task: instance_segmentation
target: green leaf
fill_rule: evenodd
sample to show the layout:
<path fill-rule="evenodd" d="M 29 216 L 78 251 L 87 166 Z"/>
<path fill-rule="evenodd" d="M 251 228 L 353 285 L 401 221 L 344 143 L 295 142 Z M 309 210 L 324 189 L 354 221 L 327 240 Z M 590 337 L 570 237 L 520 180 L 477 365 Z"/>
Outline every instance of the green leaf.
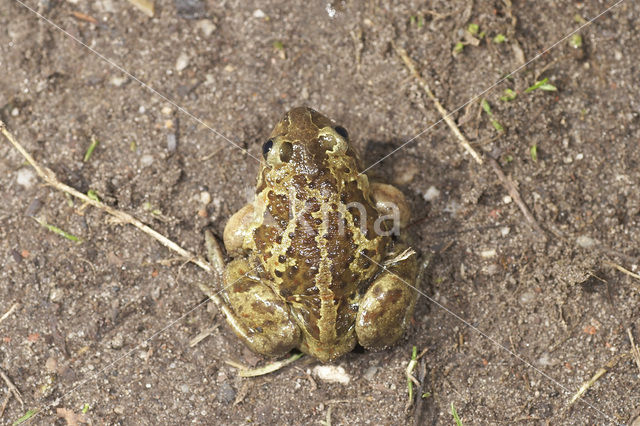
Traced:
<path fill-rule="evenodd" d="M 537 156 L 537 145 L 534 145 L 530 147 L 530 153 L 531 157 L 534 162 L 537 162 L 538 157 Z"/>
<path fill-rule="evenodd" d="M 548 82 L 548 78 L 544 78 L 543 80 L 539 81 L 538 81 L 533 85 L 525 89 L 525 93 L 529 93 L 530 92 L 538 89 L 546 91 L 557 91 L 557 88 L 553 85 L 549 83 Z"/>
<path fill-rule="evenodd" d="M 20 424 L 28 420 L 34 415 L 35 415 L 37 411 L 35 410 L 28 410 L 25 415 L 24 415 L 12 423 L 12 426 L 15 426 Z"/>
<path fill-rule="evenodd" d="M 95 201 L 100 202 L 99 196 L 98 195 L 96 191 L 92 189 L 91 189 L 87 192 L 87 196 L 91 199 Z"/>
<path fill-rule="evenodd" d="M 517 93 L 511 89 L 508 88 L 504 90 L 504 94 L 502 97 L 498 98 L 502 101 L 508 102 L 513 100 L 516 99 L 517 95 Z"/>
<path fill-rule="evenodd" d="M 497 131 L 502 132 L 504 129 L 498 121 L 494 119 L 491 119 L 491 122 L 493 126 Z"/>
<path fill-rule="evenodd" d="M 472 23 L 468 25 L 467 30 L 470 34 L 474 35 L 474 36 L 478 34 L 479 30 L 479 28 L 478 24 Z"/>
<path fill-rule="evenodd" d="M 451 413 L 457 426 L 462 426 L 462 423 L 458 415 L 454 405 L 452 401 L 451 406 Z"/>
<path fill-rule="evenodd" d="M 578 48 L 582 47 L 583 42 L 582 37 L 580 34 L 574 34 L 570 39 L 569 43 L 572 47 L 577 49 Z"/>
<path fill-rule="evenodd" d="M 493 38 L 493 42 L 497 44 L 504 43 L 506 40 L 506 36 L 503 34 L 498 34 Z"/>
<path fill-rule="evenodd" d="M 40 225 L 46 228 L 50 231 L 63 237 L 71 241 L 78 242 L 82 242 L 81 239 L 69 233 L 54 225 L 49 224 L 45 221 L 41 219 L 34 218 Z"/>
<path fill-rule="evenodd" d="M 82 409 L 82 414 L 86 414 L 88 412 L 89 408 L 90 408 L 88 403 L 85 403 Z"/>
<path fill-rule="evenodd" d="M 457 42 L 453 49 L 453 53 L 454 55 L 460 53 L 464 48 L 464 44 L 461 42 Z"/>
<path fill-rule="evenodd" d="M 98 146 L 99 142 L 96 138 L 92 138 L 91 143 L 89 147 L 86 152 L 83 160 L 85 163 L 88 162 L 93 152 L 96 148 Z"/>
<path fill-rule="evenodd" d="M 277 40 L 273 42 L 273 45 L 274 49 L 279 50 L 284 50 L 284 45 L 281 41 L 277 41 Z"/>
<path fill-rule="evenodd" d="M 491 108 L 488 102 L 487 102 L 485 98 L 481 99 L 481 106 L 484 111 L 490 116 L 492 116 L 492 113 Z"/>

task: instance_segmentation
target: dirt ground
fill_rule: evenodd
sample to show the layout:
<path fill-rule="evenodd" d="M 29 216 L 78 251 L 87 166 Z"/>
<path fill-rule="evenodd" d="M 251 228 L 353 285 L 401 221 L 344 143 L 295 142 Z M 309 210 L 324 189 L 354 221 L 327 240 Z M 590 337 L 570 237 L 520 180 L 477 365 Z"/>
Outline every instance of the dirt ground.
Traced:
<path fill-rule="evenodd" d="M 417 138 L 367 172 L 373 178 L 395 183 L 407 194 L 414 214 L 409 230 L 419 251 L 437 253 L 407 337 L 396 347 L 376 354 L 359 349 L 335 362 L 350 378 L 349 384 L 331 383 L 314 374 L 315 361 L 304 358 L 274 374 L 243 380 L 226 359 L 254 367 L 270 361 L 250 353 L 225 325 L 223 318 L 193 285 L 209 277 L 133 227 L 114 222 L 109 216 L 43 184 L 4 138 L 0 147 L 0 316 L 14 309 L 0 320 L 0 369 L 21 392 L 24 406 L 12 395 L 0 419 L 8 425 L 35 409 L 31 424 L 66 424 L 62 417 L 99 424 L 321 424 L 453 424 L 452 405 L 464 424 L 630 424 L 640 413 L 640 366 L 632 358 L 630 335 L 640 342 L 640 280 L 612 265 L 637 273 L 640 268 L 640 68 L 640 2 L 626 0 L 580 32 L 581 38 L 561 39 L 615 2 L 496 1 L 324 2 L 156 1 L 156 15 L 151 19 L 125 1 L 25 0 L 25 4 L 52 21 L 47 23 L 15 0 L 2 0 L 0 13 L 0 117 L 38 161 L 54 170 L 59 179 L 84 192 L 92 189 L 108 204 L 134 215 L 193 253 L 202 253 L 205 227 L 220 236 L 228 217 L 246 202 L 255 182 L 257 163 L 232 143 L 256 155 L 275 122 L 291 106 L 306 105 L 325 113 L 347 128 L 368 166 L 419 134 Z M 496 159 L 544 231 L 535 232 L 488 163 L 477 165 L 444 123 L 429 127 L 441 117 L 391 47 L 391 42 L 406 49 L 442 104 L 449 110 L 476 150 Z M 414 373 L 421 383 L 416 404 L 408 409 L 406 369 L 413 347 L 426 352 Z M 555 47 L 487 93 L 480 93 L 559 40 Z M 571 396 L 601 368 L 608 370 L 572 405 Z M 46 230 L 34 216 L 81 238 L 80 244 Z M 135 77 L 128 76 L 72 39 L 71 35 Z M 545 78 L 557 91 L 524 90 Z M 100 142 L 87 162 L 82 160 L 93 137 Z M 213 326 L 209 336 L 193 347 L 189 341 Z M 5 402 L 9 386 L 0 380 L 0 404 Z M 518 93 L 513 101 L 500 100 L 507 88 Z M 481 108 L 478 94 L 491 106 L 491 116 Z M 140 80 L 173 102 L 140 85 Z"/>

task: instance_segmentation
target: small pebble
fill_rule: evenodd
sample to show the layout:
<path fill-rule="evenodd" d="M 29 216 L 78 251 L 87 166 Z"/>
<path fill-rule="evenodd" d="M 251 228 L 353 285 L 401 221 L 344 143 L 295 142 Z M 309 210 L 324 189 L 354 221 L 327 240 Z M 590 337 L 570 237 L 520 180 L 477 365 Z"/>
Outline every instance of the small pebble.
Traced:
<path fill-rule="evenodd" d="M 127 83 L 130 80 L 126 76 L 119 74 L 112 76 L 111 80 L 110 78 L 110 83 L 116 87 L 120 87 Z"/>
<path fill-rule="evenodd" d="M 373 380 L 377 372 L 378 368 L 377 366 L 369 366 L 365 371 L 363 375 L 364 378 L 369 381 Z"/>
<path fill-rule="evenodd" d="M 496 250 L 497 249 L 485 249 L 487 250 L 483 250 L 479 253 L 482 258 L 490 258 L 495 257 L 497 253 Z"/>
<path fill-rule="evenodd" d="M 430 186 L 424 194 L 423 197 L 425 201 L 432 201 L 439 197 L 440 193 L 440 191 L 436 188 L 434 186 Z"/>
<path fill-rule="evenodd" d="M 230 384 L 225 382 L 221 384 L 218 390 L 217 397 L 218 402 L 226 404 L 232 403 L 235 399 L 236 395 L 236 391 Z"/>
<path fill-rule="evenodd" d="M 419 171 L 418 167 L 412 163 L 399 163 L 394 169 L 394 182 L 398 185 L 406 185 L 410 183 L 414 178 Z"/>
<path fill-rule="evenodd" d="M 575 158 L 578 161 L 583 159 L 584 157 L 585 156 L 581 153 L 578 153 Z"/>
<path fill-rule="evenodd" d="M 154 159 L 152 155 L 150 154 L 144 154 L 140 159 L 140 165 L 143 167 L 147 167 L 151 165 L 153 163 Z"/>
<path fill-rule="evenodd" d="M 14 107 L 11 111 L 11 116 L 15 117 L 19 115 L 20 114 L 20 110 L 16 107 Z"/>
<path fill-rule="evenodd" d="M 189 386 L 186 384 L 182 384 L 180 387 L 180 391 L 184 393 L 188 393 L 189 391 Z"/>
<path fill-rule="evenodd" d="M 520 301 L 525 304 L 527 304 L 535 300 L 536 294 L 532 291 L 526 291 L 522 293 L 520 297 Z"/>
<path fill-rule="evenodd" d="M 124 339 L 122 334 L 121 333 L 117 333 L 111 340 L 109 343 L 110 347 L 117 350 L 122 348 L 124 344 Z"/>
<path fill-rule="evenodd" d="M 175 152 L 177 147 L 177 138 L 175 133 L 171 133 L 167 135 L 167 150 L 170 152 Z"/>
<path fill-rule="evenodd" d="M 313 368 L 313 372 L 320 380 L 331 383 L 339 383 L 344 385 L 348 385 L 350 381 L 350 376 L 346 372 L 343 367 L 339 366 L 327 365 L 319 365 Z"/>
<path fill-rule="evenodd" d="M 200 197 L 200 202 L 204 205 L 208 205 L 211 201 L 211 195 L 210 193 L 206 191 L 202 191 L 199 195 Z"/>
<path fill-rule="evenodd" d="M 190 58 L 185 52 L 182 52 L 177 58 L 175 67 L 176 71 L 180 72 L 187 68 L 189 64 Z"/>
<path fill-rule="evenodd" d="M 501 235 L 502 237 L 506 237 L 510 232 L 510 228 L 508 227 L 503 227 L 500 229 Z"/>
<path fill-rule="evenodd" d="M 146 112 L 146 108 L 142 105 L 140 106 L 139 107 L 138 111 L 140 114 L 144 114 Z"/>
<path fill-rule="evenodd" d="M 196 25 L 196 28 L 202 32 L 205 37 L 209 37 L 217 28 L 215 24 L 211 21 L 207 19 L 202 19 L 204 20 L 199 20 Z"/>
<path fill-rule="evenodd" d="M 45 367 L 47 371 L 47 372 L 52 373 L 56 372 L 58 364 L 57 359 L 53 357 L 48 357 L 45 363 Z"/>
<path fill-rule="evenodd" d="M 25 167 L 17 170 L 17 175 L 16 182 L 21 186 L 27 189 L 31 188 L 36 182 L 37 178 L 35 172 L 29 167 Z"/>
<path fill-rule="evenodd" d="M 265 18 L 266 14 L 260 9 L 256 9 L 253 13 L 253 17 L 258 19 Z"/>
<path fill-rule="evenodd" d="M 505 204 L 509 204 L 513 201 L 511 196 L 507 195 L 506 194 L 503 198 L 503 203 Z"/>
<path fill-rule="evenodd" d="M 590 248 L 596 245 L 597 241 L 589 236 L 583 235 L 584 236 L 579 236 L 576 240 L 576 242 L 580 247 L 585 248 Z"/>
<path fill-rule="evenodd" d="M 25 212 L 25 215 L 29 217 L 34 216 L 37 214 L 42 207 L 43 203 L 37 198 L 36 199 L 35 197 L 29 205 Z"/>
<path fill-rule="evenodd" d="M 166 116 L 168 116 L 172 115 L 173 111 L 171 107 L 167 106 L 166 106 L 162 108 L 161 113 Z"/>

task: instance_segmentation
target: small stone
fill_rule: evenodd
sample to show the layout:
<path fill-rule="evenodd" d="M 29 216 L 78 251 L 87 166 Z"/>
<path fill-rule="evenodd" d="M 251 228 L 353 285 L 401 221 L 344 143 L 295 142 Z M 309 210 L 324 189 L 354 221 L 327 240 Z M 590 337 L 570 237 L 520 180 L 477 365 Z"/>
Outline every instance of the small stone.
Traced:
<path fill-rule="evenodd" d="M 204 0 L 174 0 L 174 4 L 176 8 L 178 15 L 182 18 L 191 20 L 196 19 L 201 19 L 206 17 L 206 5 Z"/>
<path fill-rule="evenodd" d="M 140 106 L 139 107 L 138 111 L 140 114 L 144 114 L 146 112 L 146 108 L 142 105 Z"/>
<path fill-rule="evenodd" d="M 620 61 L 623 57 L 623 53 L 618 50 L 615 50 L 614 53 L 614 57 L 616 61 Z"/>
<path fill-rule="evenodd" d="M 444 208 L 443 211 L 445 213 L 449 213 L 453 216 L 457 216 L 456 215 L 459 210 L 461 206 L 459 202 L 455 200 L 450 200 Z"/>
<path fill-rule="evenodd" d="M 176 71 L 180 72 L 187 68 L 189 64 L 190 58 L 187 53 L 183 52 L 177 58 L 175 67 Z"/>
<path fill-rule="evenodd" d="M 128 83 L 129 79 L 125 76 L 120 74 L 118 74 L 111 77 L 110 82 L 113 86 L 118 87 L 120 87 L 127 83 Z"/>
<path fill-rule="evenodd" d="M 260 9 L 256 9 L 255 11 L 254 9 L 253 16 L 254 18 L 261 19 L 266 17 L 266 14 Z"/>
<path fill-rule="evenodd" d="M 510 232 L 510 228 L 508 227 L 502 227 L 500 230 L 501 235 L 502 237 L 506 237 Z"/>
<path fill-rule="evenodd" d="M 16 117 L 20 114 L 20 110 L 16 107 L 14 107 L 11 111 L 11 116 Z"/>
<path fill-rule="evenodd" d="M 585 248 L 590 248 L 596 245 L 598 241 L 588 236 L 585 235 L 577 237 L 576 242 L 580 247 Z"/>
<path fill-rule="evenodd" d="M 584 157 L 585 156 L 581 153 L 578 153 L 575 158 L 578 161 L 582 160 Z"/>
<path fill-rule="evenodd" d="M 171 107 L 167 106 L 166 106 L 162 108 L 161 113 L 166 116 L 168 116 L 172 115 L 173 111 Z"/>
<path fill-rule="evenodd" d="M 364 378 L 369 381 L 373 380 L 377 372 L 378 368 L 377 366 L 369 366 L 365 371 L 363 375 Z"/>
<path fill-rule="evenodd" d="M 183 393 L 188 393 L 189 391 L 189 386 L 187 384 L 184 384 L 180 385 L 180 391 Z"/>
<path fill-rule="evenodd" d="M 31 188 L 35 183 L 37 179 L 34 171 L 29 167 L 25 167 L 17 170 L 17 175 L 16 182 L 21 186 L 27 189 Z"/>
<path fill-rule="evenodd" d="M 199 31 L 200 30 L 205 37 L 209 37 L 217 28 L 215 24 L 210 20 L 206 19 L 202 19 L 197 22 L 196 27 Z"/>
<path fill-rule="evenodd" d="M 117 333 L 111 340 L 109 343 L 110 347 L 117 350 L 122 348 L 124 344 L 124 339 L 122 334 L 121 333 Z"/>
<path fill-rule="evenodd" d="M 217 398 L 218 402 L 226 404 L 232 403 L 235 399 L 236 395 L 236 391 L 230 384 L 225 382 L 220 385 L 216 398 Z"/>
<path fill-rule="evenodd" d="M 53 357 L 48 357 L 45 363 L 45 367 L 47 371 L 47 372 L 52 373 L 56 372 L 58 364 L 57 359 Z"/>
<path fill-rule="evenodd" d="M 402 163 L 398 163 L 394 169 L 394 175 L 393 182 L 398 185 L 406 185 L 410 183 L 415 177 L 419 170 L 417 166 L 411 162 L 408 163 L 404 162 Z"/>
<path fill-rule="evenodd" d="M 497 249 L 491 248 L 493 249 L 488 249 L 480 251 L 480 253 L 479 253 L 482 258 L 490 258 L 495 257 L 497 253 L 496 250 Z"/>
<path fill-rule="evenodd" d="M 427 190 L 423 195 L 424 200 L 428 202 L 432 201 L 439 197 L 440 195 L 440 191 L 434 186 L 430 186 Z"/>
<path fill-rule="evenodd" d="M 171 133 L 167 135 L 167 148 L 168 152 L 175 152 L 177 148 L 177 138 L 175 133 Z"/>
<path fill-rule="evenodd" d="M 513 201 L 511 196 L 507 195 L 506 194 L 503 198 L 503 203 L 505 204 L 509 204 Z"/>
<path fill-rule="evenodd" d="M 152 155 L 150 154 L 144 154 L 140 159 L 140 164 L 143 168 L 146 167 L 150 166 L 153 163 L 154 159 Z"/>
<path fill-rule="evenodd" d="M 327 365 L 321 365 L 314 367 L 313 372 L 320 380 L 331 383 L 339 383 L 344 385 L 348 385 L 350 381 L 350 376 L 346 372 L 343 367 L 339 366 Z"/>
<path fill-rule="evenodd" d="M 113 408 L 114 413 L 118 414 L 119 415 L 123 415 L 125 411 L 123 407 L 119 406 L 117 406 Z"/>
<path fill-rule="evenodd" d="M 528 291 L 530 290 L 523 292 L 520 297 L 520 301 L 524 304 L 526 304 L 530 303 L 535 300 L 536 294 L 532 291 Z"/>
<path fill-rule="evenodd" d="M 203 191 L 199 193 L 200 201 L 203 205 L 208 205 L 211 201 L 212 198 L 210 193 L 206 191 Z"/>
<path fill-rule="evenodd" d="M 56 303 L 61 302 L 64 298 L 64 292 L 61 288 L 57 287 L 53 287 L 50 292 L 49 297 L 50 301 Z"/>

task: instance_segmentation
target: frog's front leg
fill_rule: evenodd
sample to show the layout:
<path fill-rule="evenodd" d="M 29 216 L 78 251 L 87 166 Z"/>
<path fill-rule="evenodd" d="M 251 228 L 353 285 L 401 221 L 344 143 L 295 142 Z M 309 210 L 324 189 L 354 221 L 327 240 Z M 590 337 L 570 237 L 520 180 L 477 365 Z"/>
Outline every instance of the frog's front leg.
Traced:
<path fill-rule="evenodd" d="M 225 315 L 227 322 L 232 329 L 253 351 L 268 356 L 281 356 L 299 345 L 301 338 L 301 333 L 299 328 L 293 320 L 287 304 L 273 292 L 271 288 L 256 277 L 249 262 L 245 259 L 237 259 L 228 264 L 222 276 L 222 282 L 225 287 L 219 290 L 212 298 L 219 308 Z M 205 236 L 211 264 L 217 269 L 223 263 L 222 256 L 218 243 L 208 231 Z"/>
<path fill-rule="evenodd" d="M 401 338 L 407 328 L 413 313 L 417 296 L 416 287 L 417 265 L 416 254 L 410 249 L 403 248 L 390 254 L 385 263 L 386 267 L 367 290 L 360 303 L 356 319 L 356 333 L 360 344 L 367 349 L 380 350 L 391 346 Z"/>

